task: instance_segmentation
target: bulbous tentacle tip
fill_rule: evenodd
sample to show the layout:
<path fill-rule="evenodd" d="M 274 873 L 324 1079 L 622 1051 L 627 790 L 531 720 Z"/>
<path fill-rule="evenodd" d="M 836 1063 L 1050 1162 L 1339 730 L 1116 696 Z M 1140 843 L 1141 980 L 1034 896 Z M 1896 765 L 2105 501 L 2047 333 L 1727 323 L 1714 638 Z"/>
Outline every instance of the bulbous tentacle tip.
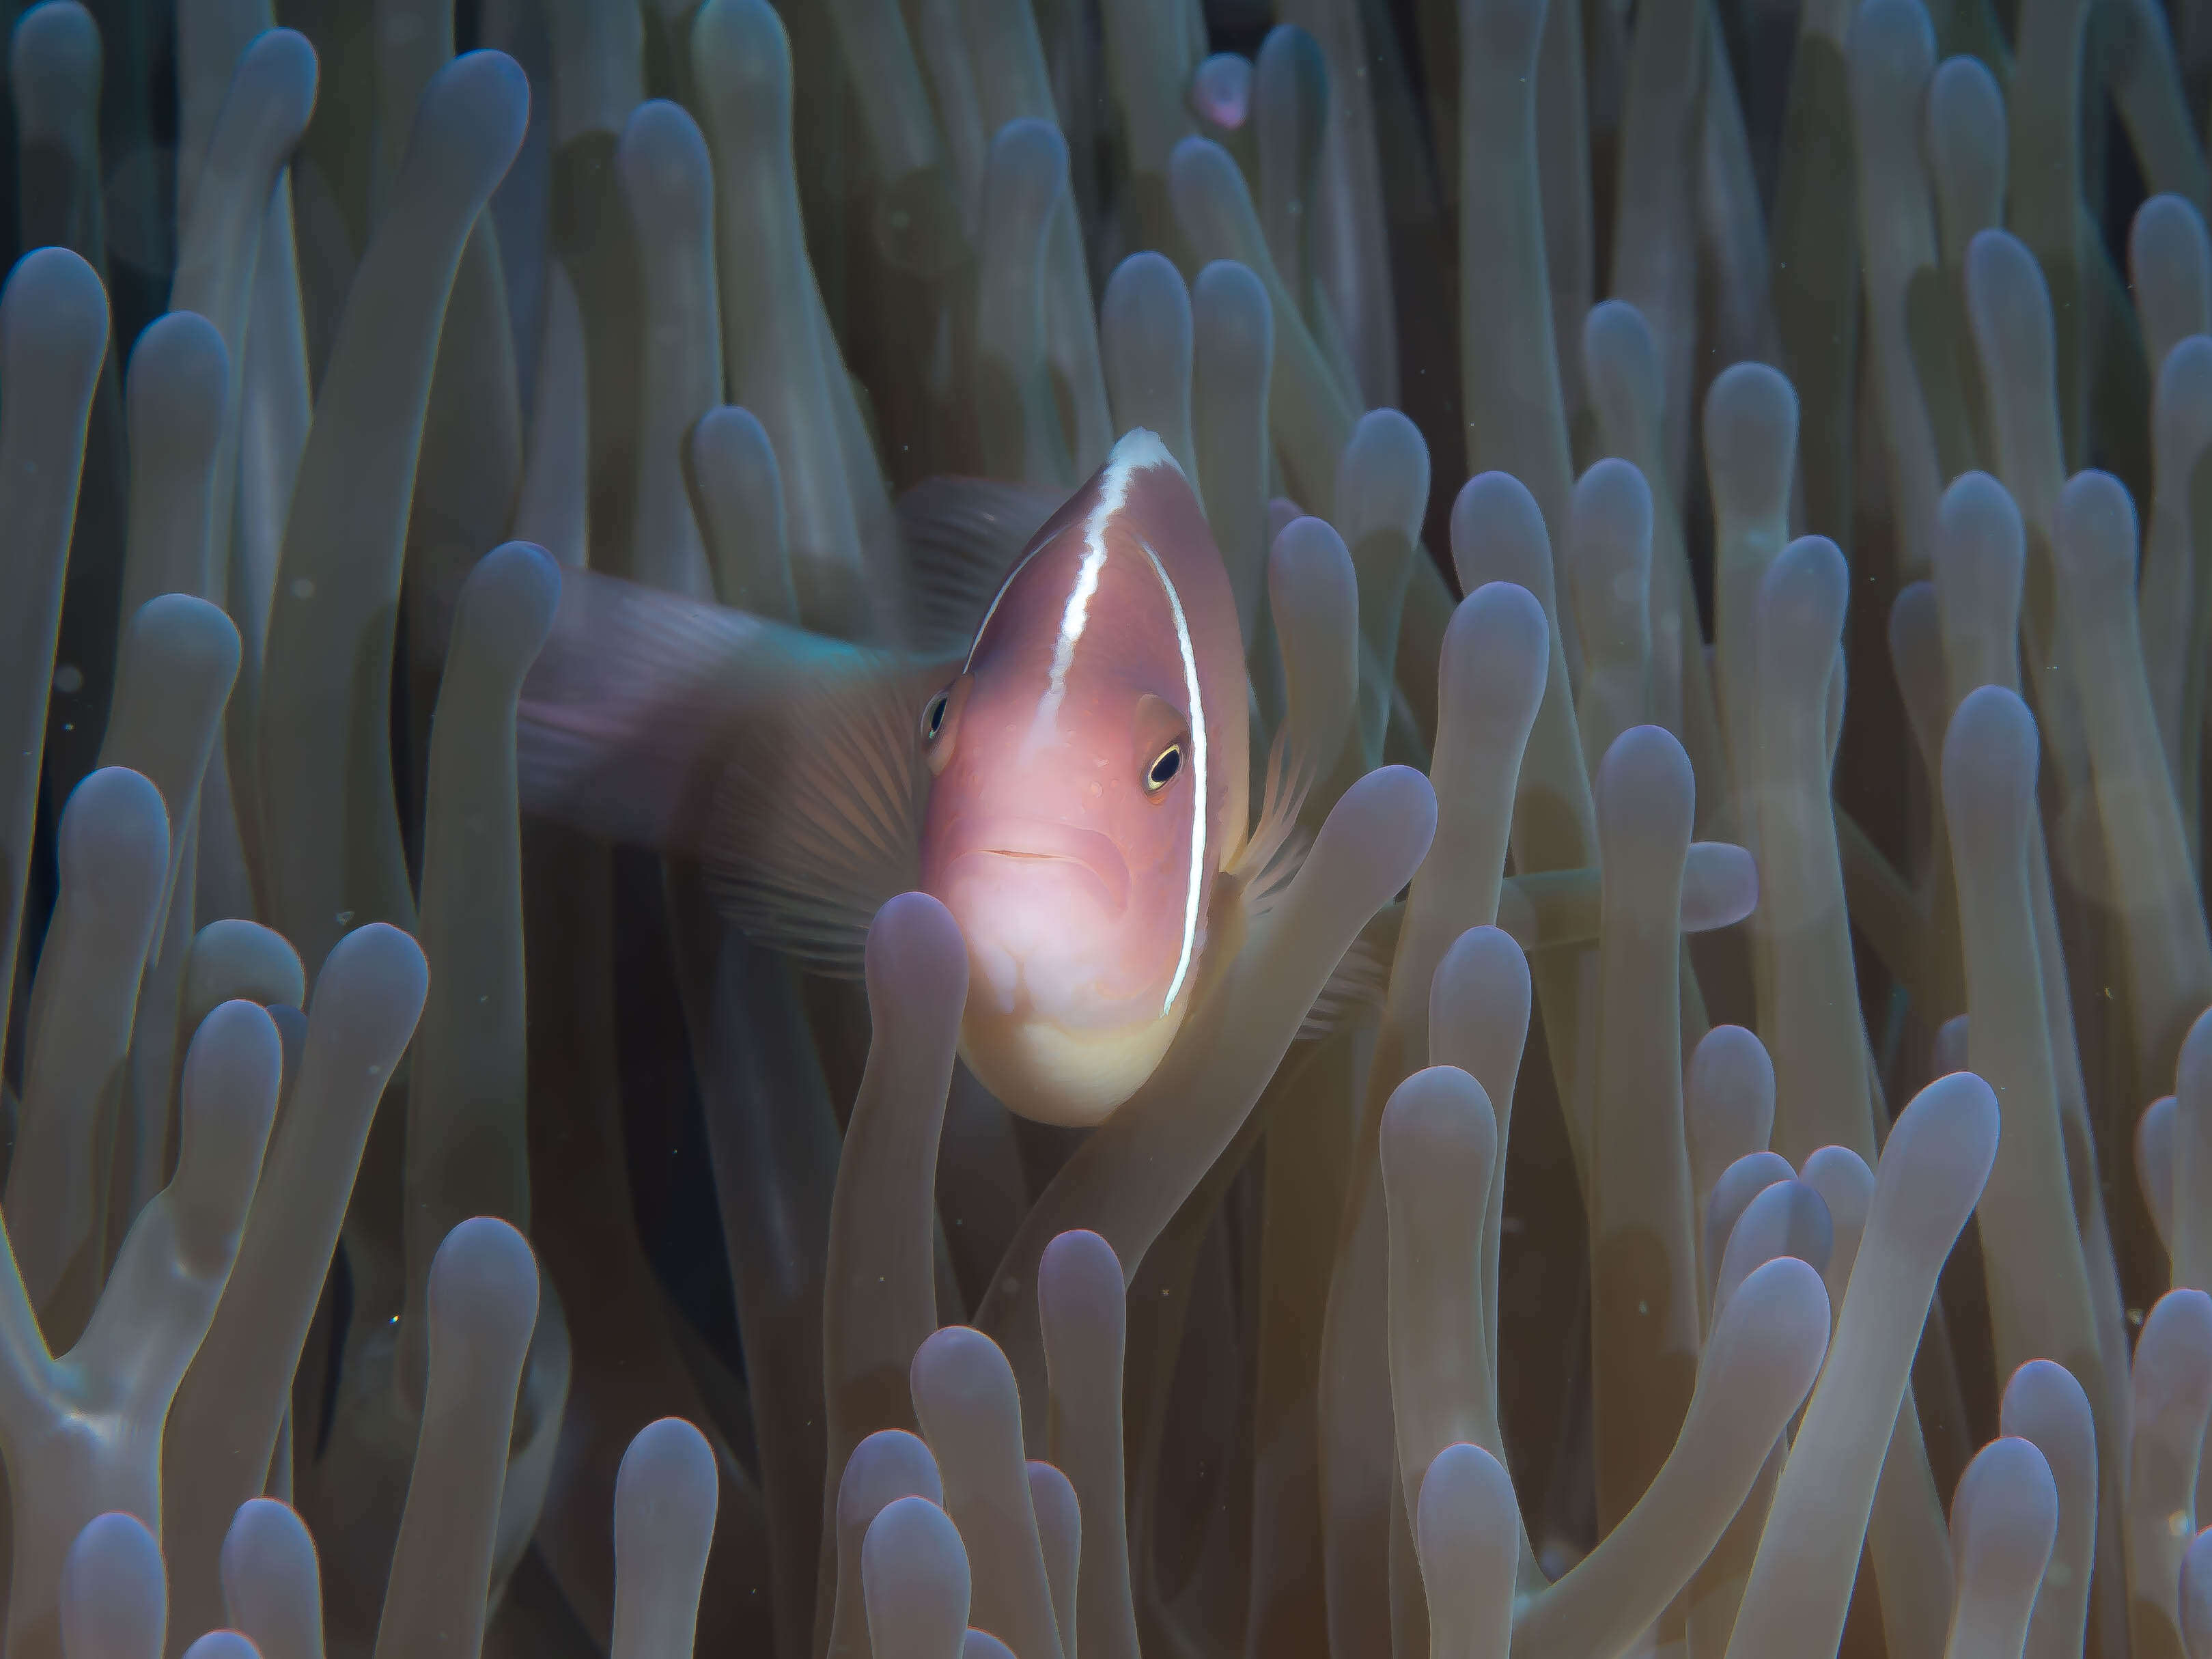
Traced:
<path fill-rule="evenodd" d="M 225 1629 L 210 1632 L 195 1639 L 185 1650 L 184 1659 L 263 1659 L 260 1651 L 252 1639 L 240 1632 Z"/>
<path fill-rule="evenodd" d="M 1960 834 L 1976 844 L 1994 847 L 1994 839 L 2025 833 L 2026 814 L 2033 799 L 2039 759 L 2038 727 L 2021 698 L 2006 688 L 1992 685 L 1979 687 L 1961 701 L 1943 740 L 1942 779 L 1946 811 Z"/>
<path fill-rule="evenodd" d="M 915 891 L 895 896 L 879 908 L 867 934 L 864 967 L 872 1006 L 887 998 L 934 1009 L 943 1003 L 956 1012 L 965 1000 L 969 969 L 966 946 L 957 922 L 942 902 L 927 893 Z"/>
<path fill-rule="evenodd" d="M 677 1540 L 712 1530 L 719 1498 L 719 1478 L 713 1450 L 704 1435 L 687 1419 L 670 1417 L 649 1424 L 633 1438 L 618 1468 L 614 1497 L 617 1555 L 634 1550 L 650 1555 L 676 1545 Z"/>
<path fill-rule="evenodd" d="M 265 100 L 261 118 L 276 131 L 295 135 L 306 127 L 313 113 L 319 79 L 319 60 L 307 36 L 295 30 L 283 27 L 265 31 L 253 41 L 238 70 L 238 87 Z M 522 92 L 526 102 L 526 81 Z M 511 88 L 503 90 L 511 98 Z"/>
<path fill-rule="evenodd" d="M 925 1437 L 934 1446 L 948 1440 L 956 1446 L 974 1446 L 977 1437 L 992 1439 L 1010 1430 L 1018 1441 L 1020 1414 L 1018 1388 L 1011 1364 L 998 1343 L 981 1331 L 968 1326 L 940 1327 L 917 1348 L 910 1364 L 909 1379 L 915 1411 Z"/>
<path fill-rule="evenodd" d="M 107 298 L 99 276 L 82 257 L 67 247 L 48 246 L 33 250 L 17 261 L 0 290 L 0 361 L 15 379 L 29 363 L 70 365 L 104 352 L 109 325 Z"/>
<path fill-rule="evenodd" d="M 852 1451 L 840 1480 L 836 1513 L 840 1527 L 868 1525 L 888 1505 L 903 1498 L 918 1497 L 933 1504 L 943 1503 L 941 1472 L 928 1447 L 918 1436 L 902 1430 L 881 1430 L 869 1435 Z"/>
<path fill-rule="evenodd" d="M 501 179 L 520 145 L 528 118 L 531 94 L 528 76 L 511 57 L 497 50 L 480 49 L 455 57 L 437 72 L 422 94 L 409 148 L 410 160 L 419 155 L 442 168 L 449 165 L 448 155 L 461 154 L 481 158 L 481 179 L 464 180 L 485 193 Z"/>
<path fill-rule="evenodd" d="M 72 1659 L 145 1659 L 159 1651 L 167 1610 L 166 1572 L 161 1549 L 149 1528 L 134 1515 L 115 1510 L 98 1516 L 83 1527 L 70 1547 L 64 1563 L 59 1595 L 63 1650 Z"/>
<path fill-rule="evenodd" d="M 1993 1164 L 2001 1128 L 2001 1115 L 1994 1091 L 1978 1074 L 1960 1071 L 1936 1079 L 1921 1091 L 1895 1121 L 1877 1165 L 1875 1212 L 1886 1219 L 1870 1220 L 1869 1226 L 1896 1228 L 1901 1243 L 1917 1239 L 1947 1252 L 1979 1195 Z"/>
<path fill-rule="evenodd" d="M 879 1651 L 915 1655 L 946 1651 L 965 1629 L 969 1611 L 970 1566 L 961 1536 L 945 1511 L 927 1498 L 911 1495 L 886 1505 L 870 1525 L 862 1547 L 862 1571 L 871 1633 Z"/>
<path fill-rule="evenodd" d="M 1798 395 L 1787 377 L 1765 363 L 1747 362 L 1733 364 L 1715 379 L 1706 395 L 1703 421 L 1706 458 L 1717 509 L 1727 515 L 1749 517 L 1785 512 L 1796 458 L 1799 412 Z"/>
<path fill-rule="evenodd" d="M 2052 526 L 2052 538 L 2062 582 L 2075 603 L 2093 602 L 2100 598 L 2127 598 L 2132 590 L 2138 550 L 2138 522 L 2134 503 L 2124 485 L 2109 473 L 2093 470 L 2074 474 L 2060 493 Z"/>
<path fill-rule="evenodd" d="M 76 0 L 45 0 L 23 12 L 14 27 L 9 41 L 9 69 L 20 94 L 27 79 L 41 81 L 49 97 L 58 91 L 76 94 L 80 100 L 98 86 L 103 67 L 103 44 L 99 27 L 88 9 Z"/>
<path fill-rule="evenodd" d="M 1308 865 L 1332 862 L 1357 846 L 1358 864 L 1380 871 L 1403 871 L 1394 888 L 1411 878 L 1434 838 L 1437 803 L 1428 777 L 1413 768 L 1393 765 L 1369 772 L 1348 788 L 1326 819 Z"/>
<path fill-rule="evenodd" d="M 1063 1231 L 1051 1240 L 1042 1255 L 1039 1278 L 1039 1297 L 1049 1301 L 1093 1298 L 1103 1291 L 1119 1298 L 1125 1278 L 1123 1267 L 1111 1244 L 1101 1235 L 1086 1228 Z"/>
<path fill-rule="evenodd" d="M 530 542 L 516 541 L 501 544 L 479 560 L 465 580 L 460 592 L 459 627 L 476 637 L 489 662 L 519 680 L 551 634 L 562 587 L 559 565 L 544 548 Z"/>
<path fill-rule="evenodd" d="M 1962 572 L 1989 570 L 2000 576 L 2008 574 L 2012 586 L 2017 586 L 2025 557 L 2025 529 L 2019 510 L 2010 492 L 1990 474 L 1977 471 L 1961 474 L 1946 490 L 1939 503 L 1936 550 L 1936 580 L 1942 585 L 1955 568 Z"/>
<path fill-rule="evenodd" d="M 1951 1520 L 1954 1559 L 1969 1588 L 1983 1595 L 2008 1589 L 2019 1597 L 2032 1598 L 2049 1559 L 2058 1522 L 2059 1493 L 2050 1465 L 2040 1450 L 2027 1438 L 2006 1435 L 1986 1444 L 1966 1466 L 1954 1494 Z"/>
<path fill-rule="evenodd" d="M 1235 52 L 1212 54 L 1201 63 L 1192 76 L 1188 99 L 1193 112 L 1212 127 L 1226 132 L 1242 129 L 1251 116 L 1254 69 L 1252 60 Z"/>
<path fill-rule="evenodd" d="M 1689 759 L 1680 741 L 1662 726 L 1644 725 L 1630 727 L 1614 739 L 1600 763 L 1595 783 L 1600 836 L 1610 843 L 1624 834 L 1653 841 L 1663 829 L 1669 842 L 1688 847 L 1696 791 Z"/>
<path fill-rule="evenodd" d="M 433 1258 L 429 1277 L 429 1304 L 434 1363 L 440 1341 L 458 1341 L 494 1363 L 520 1364 L 536 1322 L 539 1294 L 538 1265 L 527 1243 L 515 1228 L 495 1217 L 477 1217 L 463 1222 L 450 1231 Z"/>
<path fill-rule="evenodd" d="M 327 1006 L 367 1015 L 373 1028 L 380 1032 L 390 1027 L 397 1037 L 389 1038 L 395 1057 L 419 1017 L 428 990 L 428 965 L 419 945 L 407 932 L 386 922 L 371 922 L 348 933 L 332 947 L 315 982 L 310 1013 L 319 1020 Z"/>
<path fill-rule="evenodd" d="M 2002 92 L 1985 64 L 1973 56 L 1955 55 L 1939 64 L 1929 84 L 1927 137 L 1931 162 L 1940 175 L 1963 179 L 1985 189 L 2001 190 L 2006 157 L 2007 121 Z"/>
<path fill-rule="evenodd" d="M 2161 275 L 2201 281 L 2212 273 L 2212 246 L 2200 209 L 2184 197 L 2172 192 L 2162 192 L 2148 197 L 2137 210 L 2130 228 L 2129 244 L 2130 261 L 2138 281 Z"/>
<path fill-rule="evenodd" d="M 1855 76 L 1870 74 L 1921 85 L 1932 72 L 1936 61 L 1936 40 L 1926 9 L 1916 0 L 1865 0 L 1853 16 L 1846 38 L 1847 53 Z"/>
<path fill-rule="evenodd" d="M 1707 1349 L 1711 1354 L 1731 1358 L 1774 1378 L 1778 1390 L 1802 1398 L 1811 1388 L 1826 1353 L 1831 1326 L 1831 1308 L 1826 1289 L 1816 1268 L 1795 1256 L 1783 1255 L 1767 1261 L 1747 1274 L 1720 1311 Z"/>
<path fill-rule="evenodd" d="M 140 772 L 112 765 L 92 772 L 71 792 L 62 815 L 58 854 L 61 888 L 75 904 L 82 904 L 112 926 L 125 925 L 128 918 L 150 914 L 166 876 L 170 844 L 167 809 L 157 787 Z"/>
<path fill-rule="evenodd" d="M 1446 629 L 1440 705 L 1530 718 L 1542 694 L 1549 668 L 1550 629 L 1540 603 L 1526 587 L 1516 582 L 1499 580 L 1484 583 L 1456 607 Z"/>

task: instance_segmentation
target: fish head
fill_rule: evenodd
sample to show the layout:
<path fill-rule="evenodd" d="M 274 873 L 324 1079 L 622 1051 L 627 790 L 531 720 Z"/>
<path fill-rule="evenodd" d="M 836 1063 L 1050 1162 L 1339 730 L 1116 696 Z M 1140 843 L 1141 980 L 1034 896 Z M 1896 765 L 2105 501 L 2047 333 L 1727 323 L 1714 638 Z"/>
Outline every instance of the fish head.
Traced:
<path fill-rule="evenodd" d="M 1246 708 L 1241 695 L 1224 708 L 1220 634 L 1210 591 L 1200 618 L 1173 574 L 1192 555 L 1176 538 L 1207 537 L 1189 484 L 1148 433 L 1117 445 L 1115 459 L 1042 529 L 994 602 L 964 666 L 921 710 L 919 738 L 934 777 L 920 840 L 922 887 L 950 908 L 968 942 L 971 975 L 961 1048 L 972 1070 L 1011 1109 L 1040 1121 L 1080 1126 L 1101 1121 L 1142 1085 L 1170 1046 L 1187 1011 L 1206 939 L 1208 902 L 1231 816 L 1243 811 L 1243 778 L 1227 775 L 1224 761 L 1244 768 Z M 1115 467 L 1133 452 L 1146 465 Z M 1242 692 L 1241 653 L 1231 665 Z"/>

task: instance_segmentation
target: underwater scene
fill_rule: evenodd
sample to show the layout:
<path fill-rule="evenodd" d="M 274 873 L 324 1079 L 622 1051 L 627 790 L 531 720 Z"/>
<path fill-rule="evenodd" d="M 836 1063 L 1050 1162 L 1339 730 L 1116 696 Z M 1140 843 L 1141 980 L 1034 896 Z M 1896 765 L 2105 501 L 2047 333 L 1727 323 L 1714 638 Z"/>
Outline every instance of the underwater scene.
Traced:
<path fill-rule="evenodd" d="M 9 0 L 0 258 L 0 1659 L 2212 1659 L 2212 0 Z"/>

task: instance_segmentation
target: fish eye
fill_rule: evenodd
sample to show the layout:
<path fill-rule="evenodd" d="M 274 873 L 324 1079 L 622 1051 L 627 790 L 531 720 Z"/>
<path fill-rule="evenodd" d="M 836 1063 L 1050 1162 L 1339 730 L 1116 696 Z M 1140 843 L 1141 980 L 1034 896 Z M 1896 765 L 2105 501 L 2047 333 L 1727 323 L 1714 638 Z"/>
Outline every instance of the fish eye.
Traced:
<path fill-rule="evenodd" d="M 916 732 L 922 757 L 932 775 L 941 776 L 954 758 L 960 744 L 963 713 L 972 689 L 972 678 L 963 673 L 944 686 L 923 705 Z"/>
<path fill-rule="evenodd" d="M 1182 762 L 1182 750 L 1181 743 L 1170 745 L 1155 758 L 1145 774 L 1145 784 L 1148 793 L 1156 793 L 1166 787 L 1180 773 Z"/>

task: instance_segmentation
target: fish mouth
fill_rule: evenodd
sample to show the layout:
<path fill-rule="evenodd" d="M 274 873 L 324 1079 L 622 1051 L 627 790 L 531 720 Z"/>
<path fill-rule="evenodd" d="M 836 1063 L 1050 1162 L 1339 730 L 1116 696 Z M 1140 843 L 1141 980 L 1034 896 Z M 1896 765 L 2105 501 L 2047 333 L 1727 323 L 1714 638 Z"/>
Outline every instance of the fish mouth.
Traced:
<path fill-rule="evenodd" d="M 963 817 L 952 824 L 941 866 L 949 878 L 955 865 L 973 859 L 990 858 L 1016 865 L 1070 866 L 1093 877 L 1108 909 L 1117 915 L 1127 908 L 1131 882 L 1128 865 L 1113 839 L 1102 833 L 1057 820 L 993 815 L 988 817 Z"/>

